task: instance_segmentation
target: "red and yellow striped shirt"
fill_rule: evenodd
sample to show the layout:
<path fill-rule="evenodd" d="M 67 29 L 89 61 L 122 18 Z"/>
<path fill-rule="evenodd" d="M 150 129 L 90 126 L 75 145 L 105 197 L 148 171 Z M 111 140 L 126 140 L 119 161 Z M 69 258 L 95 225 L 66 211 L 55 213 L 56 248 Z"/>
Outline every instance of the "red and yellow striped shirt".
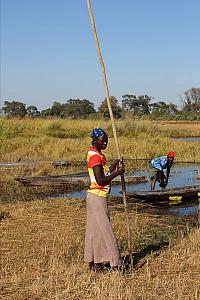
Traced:
<path fill-rule="evenodd" d="M 90 148 L 87 155 L 87 165 L 90 178 L 91 182 L 90 187 L 88 190 L 88 192 L 92 193 L 99 196 L 107 197 L 110 191 L 111 184 L 110 184 L 103 186 L 99 186 L 95 178 L 93 168 L 96 165 L 102 165 L 105 176 L 109 175 L 110 173 L 110 171 L 108 166 L 106 163 L 106 159 L 105 155 L 101 153 L 97 150 L 94 148 Z"/>

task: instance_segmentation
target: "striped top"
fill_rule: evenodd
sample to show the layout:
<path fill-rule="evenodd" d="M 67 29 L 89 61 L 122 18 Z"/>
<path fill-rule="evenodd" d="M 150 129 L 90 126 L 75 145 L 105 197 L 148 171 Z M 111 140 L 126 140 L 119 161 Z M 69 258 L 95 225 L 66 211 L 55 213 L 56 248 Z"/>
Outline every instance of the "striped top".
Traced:
<path fill-rule="evenodd" d="M 88 172 L 90 177 L 91 183 L 89 188 L 87 192 L 92 193 L 99 196 L 107 197 L 108 193 L 109 194 L 111 186 L 111 184 L 110 184 L 103 186 L 99 186 L 97 182 L 94 174 L 93 167 L 97 165 L 101 165 L 103 168 L 104 175 L 106 176 L 110 174 L 110 171 L 108 166 L 106 163 L 106 159 L 105 155 L 99 152 L 99 151 L 92 147 L 92 148 L 89 149 L 87 156 L 87 164 Z"/>

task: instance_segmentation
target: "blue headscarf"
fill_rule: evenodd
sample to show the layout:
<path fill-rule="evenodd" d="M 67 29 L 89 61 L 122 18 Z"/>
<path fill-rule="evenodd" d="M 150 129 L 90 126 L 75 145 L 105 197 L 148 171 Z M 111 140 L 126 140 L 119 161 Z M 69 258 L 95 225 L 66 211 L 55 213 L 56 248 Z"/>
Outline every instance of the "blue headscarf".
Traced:
<path fill-rule="evenodd" d="M 105 134 L 107 133 L 103 130 L 105 129 L 99 128 L 94 128 L 91 133 L 91 137 L 94 139 L 98 139 L 99 138 Z"/>

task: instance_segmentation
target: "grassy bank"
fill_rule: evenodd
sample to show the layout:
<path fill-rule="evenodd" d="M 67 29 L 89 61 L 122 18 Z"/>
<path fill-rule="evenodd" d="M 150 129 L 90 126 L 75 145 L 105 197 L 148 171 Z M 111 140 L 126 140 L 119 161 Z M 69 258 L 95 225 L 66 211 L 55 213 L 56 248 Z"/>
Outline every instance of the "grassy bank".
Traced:
<path fill-rule="evenodd" d="M 86 216 L 85 202 L 78 199 L 50 199 L 46 196 L 51 194 L 50 187 L 24 187 L 12 179 L 16 176 L 25 175 L 29 176 L 55 174 L 63 175 L 68 172 L 80 171 L 85 160 L 86 153 L 91 141 L 89 134 L 92 128 L 99 126 L 104 127 L 110 136 L 109 144 L 106 154 L 111 161 L 116 157 L 111 125 L 109 122 L 84 120 L 80 121 L 70 120 L 12 120 L 0 119 L 0 162 L 10 161 L 37 160 L 40 164 L 10 168 L 0 168 L 0 224 L 1 228 L 0 245 L 0 299 L 11 300 L 49 300 L 120 299 L 153 300 L 157 299 L 184 300 L 188 299 L 195 300 L 200 299 L 200 256 L 199 252 L 200 234 L 197 217 L 187 218 L 182 219 L 178 217 L 159 215 L 155 208 L 140 204 L 129 203 L 129 213 L 131 232 L 131 239 L 134 267 L 133 271 L 127 266 L 124 274 L 107 272 L 100 275 L 91 274 L 83 261 L 83 254 Z M 126 160 L 126 166 L 129 167 L 128 160 L 134 159 L 134 165 L 139 168 L 144 162 L 138 159 L 146 159 L 156 155 L 162 155 L 172 148 L 175 152 L 177 161 L 185 161 L 200 162 L 200 143 L 175 140 L 171 137 L 185 137 L 200 136 L 200 123 L 175 122 L 165 122 L 159 123 L 142 120 L 116 121 L 121 153 Z M 127 247 L 127 241 L 126 222 L 123 205 L 117 198 L 112 198 L 109 202 L 111 220 L 121 253 L 126 255 Z M 66 169 L 55 169 L 52 165 L 52 160 L 67 159 L 72 165 Z"/>
<path fill-rule="evenodd" d="M 7 218 L 1 221 L 1 270 L 0 275 L 1 299 L 67 299 L 139 299 L 144 299 L 197 300 L 200 296 L 200 254 L 199 250 L 200 236 L 199 230 L 194 228 L 194 223 L 189 221 L 185 224 L 169 217 L 140 212 L 140 207 L 136 208 L 134 203 L 130 209 L 130 216 L 131 232 L 134 262 L 134 271 L 127 270 L 124 274 L 107 272 L 100 275 L 90 274 L 87 267 L 83 261 L 83 254 L 86 212 L 85 211 L 85 204 L 78 200 L 49 200 L 43 201 L 35 199 L 31 202 L 18 202 L 14 204 L 7 204 L 1 205 L 1 209 L 7 214 Z M 126 248 L 126 225 L 122 205 L 114 203 L 110 204 L 111 210 L 111 219 L 121 252 Z"/>

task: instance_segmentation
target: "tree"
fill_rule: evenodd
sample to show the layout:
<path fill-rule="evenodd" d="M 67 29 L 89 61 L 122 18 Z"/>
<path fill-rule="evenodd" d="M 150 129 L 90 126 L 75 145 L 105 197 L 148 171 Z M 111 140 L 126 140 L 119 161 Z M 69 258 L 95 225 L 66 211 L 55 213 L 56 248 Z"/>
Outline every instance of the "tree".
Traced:
<path fill-rule="evenodd" d="M 53 102 L 53 104 L 51 110 L 51 115 L 56 116 L 62 116 L 63 110 L 63 106 L 58 102 Z"/>
<path fill-rule="evenodd" d="M 160 102 L 157 102 L 149 104 L 149 108 L 151 115 L 156 116 L 154 117 L 170 116 L 174 116 L 178 111 L 178 110 L 176 105 L 172 103 L 166 104 L 166 103 L 162 101 L 158 101 Z"/>
<path fill-rule="evenodd" d="M 27 115 L 30 116 L 35 117 L 33 116 L 38 116 L 40 113 L 37 108 L 36 106 L 28 106 L 26 110 Z"/>
<path fill-rule="evenodd" d="M 4 111 L 2 107 L 0 110 L 0 116 L 3 116 L 4 115 Z"/>
<path fill-rule="evenodd" d="M 47 117 L 52 116 L 52 109 L 51 108 L 47 108 L 47 109 L 41 111 L 40 115 L 43 117 Z"/>
<path fill-rule="evenodd" d="M 61 103 L 55 101 L 54 103 L 53 101 L 53 104 L 51 108 L 47 108 L 46 110 L 42 110 L 41 112 L 41 116 L 48 117 L 46 116 L 51 116 L 62 117 L 63 115 L 63 104 L 59 104 Z"/>
<path fill-rule="evenodd" d="M 112 96 L 109 98 L 113 114 L 113 117 L 117 119 L 121 117 L 121 114 L 122 110 L 120 106 L 118 104 L 118 100 L 113 96 Z M 108 107 L 107 102 L 107 98 L 105 98 L 100 105 L 98 109 L 100 113 L 101 112 L 102 113 L 104 118 L 109 118 L 109 116 L 110 116 Z"/>
<path fill-rule="evenodd" d="M 183 98 L 181 97 L 183 104 L 183 111 L 193 112 L 198 113 L 200 112 L 200 88 L 192 88 L 184 92 L 184 94 Z"/>
<path fill-rule="evenodd" d="M 26 114 L 26 105 L 20 102 L 15 101 L 9 102 L 10 101 L 5 101 L 4 104 L 3 108 L 2 108 L 6 116 L 13 117 L 24 117 Z"/>
<path fill-rule="evenodd" d="M 149 114 L 149 103 L 152 99 L 152 97 L 150 97 L 147 95 L 141 95 L 139 96 L 126 94 L 122 96 L 123 100 L 122 101 L 122 108 L 124 111 L 131 112 L 136 115 L 140 115 Z"/>
<path fill-rule="evenodd" d="M 68 103 L 63 104 L 63 116 L 66 117 L 77 119 L 78 118 L 85 118 L 89 115 L 96 112 L 94 108 L 94 104 L 88 100 L 86 99 L 81 100 L 79 99 L 70 99 L 66 102 Z"/>

